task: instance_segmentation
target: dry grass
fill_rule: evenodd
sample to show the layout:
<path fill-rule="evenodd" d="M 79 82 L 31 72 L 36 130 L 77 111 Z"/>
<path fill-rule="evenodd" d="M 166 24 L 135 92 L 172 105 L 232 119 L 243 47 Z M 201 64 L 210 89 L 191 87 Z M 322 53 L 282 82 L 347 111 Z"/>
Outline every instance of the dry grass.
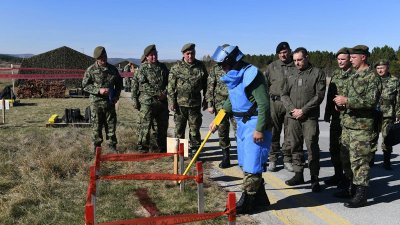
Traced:
<path fill-rule="evenodd" d="M 55 113 L 63 116 L 64 108 L 80 108 L 82 113 L 89 104 L 89 99 L 21 99 L 22 105 L 13 108 L 6 113 L 6 124 L 0 125 L 0 224 L 84 224 L 84 208 L 88 179 L 89 166 L 93 164 L 93 155 L 90 138 L 91 128 L 46 128 L 45 124 L 49 117 Z M 170 182 L 138 181 L 101 181 L 98 191 L 96 217 L 98 222 L 102 222 L 140 217 L 144 216 L 143 212 L 134 193 L 137 188 L 148 188 L 149 195 L 156 204 L 162 215 L 167 215 L 197 212 L 196 187 L 193 182 L 189 182 L 185 192 L 180 193 L 178 188 Z M 117 136 L 120 143 L 117 148 L 127 153 L 134 148 L 137 119 L 128 98 L 122 98 L 119 106 Z M 114 162 L 105 163 L 102 168 L 102 174 L 118 174 L 143 172 L 172 173 L 172 159 L 160 159 L 155 161 L 139 163 L 135 162 L 130 163 Z M 224 210 L 227 193 L 206 178 L 205 182 L 206 212 L 219 211 Z M 225 224 L 226 218 L 206 221 L 197 224 Z M 242 217 L 243 224 L 248 224 L 248 218 Z"/>

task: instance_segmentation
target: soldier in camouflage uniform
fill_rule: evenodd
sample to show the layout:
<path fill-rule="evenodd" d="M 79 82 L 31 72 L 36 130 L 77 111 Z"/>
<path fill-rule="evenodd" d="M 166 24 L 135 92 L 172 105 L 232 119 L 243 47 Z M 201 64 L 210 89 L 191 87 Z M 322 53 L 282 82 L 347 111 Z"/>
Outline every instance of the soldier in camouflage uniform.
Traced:
<path fill-rule="evenodd" d="M 388 126 L 392 125 L 396 120 L 400 118 L 399 105 L 399 78 L 392 76 L 389 72 L 389 60 L 379 60 L 374 66 L 378 75 L 381 77 L 382 85 L 382 92 L 380 100 L 380 106 L 381 116 L 379 119 L 378 128 L 378 132 L 382 132 L 382 136 L 383 140 L 384 140 L 387 135 L 387 130 Z M 386 170 L 391 170 L 391 165 L 390 158 L 393 150 L 392 146 L 386 146 L 383 141 L 381 146 L 384 156 L 384 160 L 383 165 Z"/>
<path fill-rule="evenodd" d="M 308 166 L 310 170 L 311 180 L 311 188 L 313 192 L 318 192 L 321 190 L 318 177 L 320 168 L 319 162 L 320 158 L 320 150 L 318 142 L 319 138 L 319 127 L 318 120 L 320 112 L 320 105 L 324 99 L 326 86 L 326 81 L 324 72 L 320 69 L 315 67 L 309 63 L 308 51 L 304 48 L 300 47 L 293 52 L 293 58 L 296 68 L 295 70 L 291 70 L 285 81 L 283 86 L 281 98 L 287 112 L 288 122 L 288 139 L 291 149 L 293 164 L 295 175 L 290 179 L 284 182 L 290 186 L 298 185 L 304 183 L 304 178 L 303 174 L 304 168 L 304 159 L 303 142 L 307 145 L 308 161 Z"/>
<path fill-rule="evenodd" d="M 269 162 L 268 171 L 275 172 L 276 170 L 276 164 L 281 147 L 280 144 L 280 137 L 282 130 L 282 125 L 284 125 L 284 140 L 282 145 L 282 149 L 284 168 L 293 173 L 292 158 L 287 139 L 287 123 L 286 110 L 282 102 L 280 97 L 282 93 L 282 86 L 284 78 L 289 74 L 289 70 L 294 69 L 294 65 L 289 44 L 286 42 L 280 42 L 276 49 L 279 59 L 268 65 L 265 75 L 271 101 L 271 117 L 273 122 L 272 135 L 272 143 L 271 150 L 269 153 Z"/>
<path fill-rule="evenodd" d="M 199 147 L 201 143 L 200 129 L 202 122 L 201 106 L 204 111 L 207 107 L 207 103 L 205 99 L 201 100 L 201 92 L 202 90 L 204 97 L 207 89 L 207 83 L 208 73 L 204 64 L 195 58 L 195 44 L 189 43 L 183 46 L 181 50 L 183 57 L 182 61 L 178 61 L 175 65 L 173 65 L 170 71 L 168 83 L 168 104 L 169 110 L 175 112 L 174 118 L 175 126 L 175 138 L 185 138 L 185 134 L 186 124 L 189 123 L 189 132 L 190 154 L 193 154 Z"/>
<path fill-rule="evenodd" d="M 208 79 L 206 98 L 208 105 L 208 112 L 212 114 L 217 113 L 222 109 L 224 103 L 228 97 L 228 93 L 227 86 L 220 79 L 225 73 L 219 65 L 214 65 L 211 69 Z M 225 116 L 221 122 L 219 126 L 218 132 L 219 140 L 219 144 L 222 150 L 223 157 L 221 162 L 219 165 L 220 168 L 226 168 L 230 167 L 230 139 L 229 135 L 230 129 L 230 121 L 234 129 L 236 132 L 236 123 L 235 119 L 231 116 Z"/>
<path fill-rule="evenodd" d="M 333 99 L 338 109 L 344 110 L 342 121 L 342 134 L 341 143 L 343 144 L 342 155 L 349 155 L 344 158 L 349 158 L 353 175 L 352 184 L 349 189 L 348 196 L 353 198 L 344 204 L 345 207 L 354 208 L 364 206 L 367 202 L 367 189 L 369 182 L 369 173 L 370 169 L 369 164 L 373 154 L 374 148 L 378 133 L 376 128 L 377 124 L 377 110 L 381 92 L 381 82 L 379 77 L 375 75 L 373 71 L 366 62 L 369 55 L 368 47 L 364 45 L 358 45 L 348 50 L 350 53 L 350 60 L 355 71 L 353 75 L 348 80 L 346 89 L 344 92 L 345 96 L 339 95 Z"/>
<path fill-rule="evenodd" d="M 145 153 L 149 151 L 160 152 L 166 152 L 166 141 L 168 125 L 168 119 L 169 115 L 166 94 L 166 90 L 168 82 L 168 74 L 169 72 L 165 64 L 159 62 L 156 47 L 153 43 L 145 48 L 142 58 L 141 57 L 142 62 L 136 75 L 134 88 L 132 91 L 132 97 L 135 107 L 140 110 L 139 116 L 138 137 L 137 147 L 140 152 Z"/>
<path fill-rule="evenodd" d="M 124 90 L 126 92 L 130 92 L 131 90 L 131 82 L 132 78 L 130 77 L 125 77 L 123 78 Z M 130 62 L 128 64 L 124 66 L 123 71 L 124 72 L 135 72 L 131 69 L 133 69 L 133 64 L 134 63 Z"/>
<path fill-rule="evenodd" d="M 97 46 L 94 51 L 94 57 L 96 61 L 93 65 L 89 66 L 85 72 L 82 84 L 84 91 L 90 93 L 91 107 L 91 112 L 93 132 L 92 140 L 94 145 L 94 149 L 101 146 L 103 139 L 102 129 L 104 127 L 110 150 L 116 151 L 117 140 L 116 133 L 117 113 L 116 115 L 115 104 L 118 100 L 123 86 L 122 79 L 117 68 L 107 62 L 107 54 L 105 48 L 101 46 Z"/>
<path fill-rule="evenodd" d="M 352 73 L 353 72 L 351 63 L 350 62 L 350 56 L 348 48 L 342 48 L 336 53 L 336 57 L 338 64 L 339 69 L 336 69 L 331 76 L 331 78 L 327 94 L 327 98 L 324 117 L 324 121 L 330 122 L 330 134 L 329 151 L 331 155 L 331 161 L 333 165 L 334 169 L 334 175 L 324 182 L 329 185 L 337 185 L 342 182 L 344 178 L 342 165 L 340 153 L 341 146 L 340 141 L 342 130 L 341 126 L 340 111 L 336 109 L 334 99 L 336 95 L 344 95 L 345 85 L 347 80 Z M 346 186 L 342 188 L 348 188 L 348 185 L 344 185 Z M 349 174 L 348 177 L 352 177 Z M 351 171 L 346 171 L 351 173 Z"/>

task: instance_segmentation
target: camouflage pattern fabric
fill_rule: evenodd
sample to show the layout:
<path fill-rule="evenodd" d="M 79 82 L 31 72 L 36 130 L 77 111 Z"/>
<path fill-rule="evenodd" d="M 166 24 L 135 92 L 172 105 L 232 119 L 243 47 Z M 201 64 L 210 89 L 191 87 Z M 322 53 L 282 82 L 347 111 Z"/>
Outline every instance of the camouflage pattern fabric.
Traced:
<path fill-rule="evenodd" d="M 350 137 L 352 130 L 348 129 L 345 126 L 344 128 L 343 126 L 342 131 L 340 138 L 340 155 L 341 163 L 344 175 L 349 181 L 352 181 L 353 179 L 353 172 L 351 168 L 350 157 L 349 146 L 350 148 Z"/>
<path fill-rule="evenodd" d="M 214 108 L 214 112 L 217 113 L 222 109 L 224 103 L 228 97 L 228 93 L 227 86 L 220 79 L 225 73 L 220 66 L 214 65 L 211 70 L 208 79 L 206 98 L 209 108 Z M 218 132 L 219 140 L 219 144 L 222 149 L 227 149 L 231 147 L 229 134 L 230 130 L 230 124 L 232 124 L 233 129 L 236 134 L 236 121 L 233 116 L 230 114 L 224 117 L 219 126 Z"/>
<path fill-rule="evenodd" d="M 341 112 L 337 111 L 335 107 L 334 99 L 336 95 L 340 95 L 345 96 L 344 91 L 347 89 L 346 82 L 349 77 L 354 71 L 351 69 L 347 71 L 343 71 L 342 69 L 338 69 L 333 72 L 329 85 L 327 94 L 327 98 L 324 117 L 324 121 L 330 122 L 330 136 L 329 149 L 331 156 L 331 161 L 335 168 L 338 167 L 338 168 L 342 167 L 341 159 L 341 155 L 340 151 L 342 148 L 340 141 L 340 138 L 342 134 L 342 129 L 340 116 Z"/>
<path fill-rule="evenodd" d="M 174 116 L 175 128 L 175 137 L 177 138 L 184 139 L 185 137 L 186 124 L 188 123 L 189 127 L 189 142 L 191 150 L 197 150 L 201 143 L 200 126 L 201 128 L 202 121 L 201 106 L 195 107 L 178 107 L 175 112 Z"/>
<path fill-rule="evenodd" d="M 368 186 L 369 178 L 369 163 L 372 158 L 372 152 L 376 150 L 377 131 L 377 110 L 381 92 L 381 82 L 379 77 L 375 75 L 371 68 L 366 69 L 361 71 L 357 71 L 349 78 L 346 91 L 347 101 L 346 108 L 342 118 L 343 130 L 346 130 L 346 135 L 342 135 L 341 141 L 344 146 L 343 151 L 349 155 L 351 167 L 353 175 L 353 182 L 355 185 Z"/>
<path fill-rule="evenodd" d="M 262 185 L 262 174 L 257 174 L 245 173 L 244 175 L 242 187 L 242 191 L 247 193 L 250 195 L 255 195 L 260 185 Z"/>
<path fill-rule="evenodd" d="M 109 142 L 109 144 L 115 146 L 117 143 L 116 132 L 115 134 L 117 120 L 117 116 L 115 110 L 115 102 L 119 99 L 123 84 L 122 85 L 122 80 L 116 67 L 107 63 L 106 67 L 101 67 L 97 63 L 91 64 L 85 72 L 82 84 L 83 89 L 90 94 L 91 107 L 92 125 L 92 140 L 95 146 L 100 146 L 103 141 L 102 129 L 105 128 L 106 138 Z M 100 95 L 99 91 L 100 88 L 108 88 L 112 89 L 109 96 Z"/>
<path fill-rule="evenodd" d="M 204 65 L 201 61 L 197 60 L 194 61 L 192 65 L 182 60 L 177 62 L 171 69 L 169 76 L 168 83 L 168 105 L 176 105 L 186 107 L 194 107 L 201 106 L 202 101 L 201 96 L 201 90 L 205 96 L 207 88 L 207 82 L 208 74 Z"/>
<path fill-rule="evenodd" d="M 283 162 L 292 162 L 292 158 L 290 150 L 287 139 L 287 124 L 286 109 L 280 99 L 282 92 L 282 86 L 285 79 L 288 75 L 290 70 L 295 68 L 293 61 L 287 64 L 278 59 L 268 65 L 266 72 L 264 73 L 267 85 L 269 89 L 269 94 L 271 98 L 271 103 L 270 107 L 271 111 L 271 118 L 273 123 L 272 132 L 272 140 L 271 149 L 269 153 L 269 161 L 276 162 L 278 157 L 278 155 L 282 150 L 283 158 Z M 281 150 L 280 137 L 282 130 L 282 126 L 284 129 L 284 139 Z"/>
<path fill-rule="evenodd" d="M 145 62 L 141 64 L 136 77 L 137 83 L 135 84 L 134 95 L 134 102 L 139 102 L 140 106 L 138 133 L 138 150 L 166 151 L 166 141 L 168 125 L 168 120 L 169 114 L 166 96 L 166 90 L 168 82 L 168 74 L 169 72 L 165 64 L 161 63 L 150 64 Z"/>
<path fill-rule="evenodd" d="M 186 123 L 189 123 L 189 140 L 191 148 L 197 150 L 201 143 L 200 128 L 202 121 L 201 106 L 202 102 L 201 95 L 201 90 L 205 96 L 206 91 L 208 74 L 203 63 L 196 59 L 192 64 L 187 63 L 183 60 L 177 62 L 171 69 L 169 75 L 167 92 L 168 94 L 168 105 L 172 105 L 175 106 L 175 110 L 174 121 L 176 126 L 175 129 L 175 138 L 184 138 L 185 136 Z"/>

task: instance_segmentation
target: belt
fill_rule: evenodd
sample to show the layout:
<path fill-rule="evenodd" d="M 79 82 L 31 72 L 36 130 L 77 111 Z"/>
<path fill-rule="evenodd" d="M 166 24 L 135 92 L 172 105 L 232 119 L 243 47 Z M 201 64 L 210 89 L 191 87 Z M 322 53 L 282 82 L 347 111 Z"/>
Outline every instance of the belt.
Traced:
<path fill-rule="evenodd" d="M 276 95 L 272 95 L 270 96 L 272 101 L 280 101 L 281 97 L 280 99 L 280 96 Z"/>

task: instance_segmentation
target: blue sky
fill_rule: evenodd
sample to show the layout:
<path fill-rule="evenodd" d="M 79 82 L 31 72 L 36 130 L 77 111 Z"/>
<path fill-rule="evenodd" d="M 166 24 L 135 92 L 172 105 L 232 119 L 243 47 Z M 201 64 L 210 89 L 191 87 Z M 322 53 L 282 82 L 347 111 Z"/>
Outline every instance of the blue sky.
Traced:
<path fill-rule="evenodd" d="M 302 46 L 310 50 L 335 51 L 344 46 L 351 47 L 362 43 L 372 48 L 387 45 L 397 50 L 400 45 L 400 1 L 396 0 L 324 0 L 285 1 L 273 0 L 154 0 L 116 0 L 112 1 L 100 0 L 1 0 L 0 7 L 1 34 L 0 39 L 0 53 L 17 54 L 27 53 L 38 54 L 63 46 L 67 46 L 91 56 L 96 45 L 105 45 L 109 57 L 140 58 L 146 46 L 153 43 L 157 45 L 160 59 L 176 59 L 181 57 L 180 49 L 185 43 L 192 42 L 196 44 L 197 58 L 201 59 L 205 55 L 212 54 L 217 45 L 226 43 L 236 45 L 246 54 L 274 54 L 276 46 L 280 41 L 288 41 L 293 49 Z"/>

